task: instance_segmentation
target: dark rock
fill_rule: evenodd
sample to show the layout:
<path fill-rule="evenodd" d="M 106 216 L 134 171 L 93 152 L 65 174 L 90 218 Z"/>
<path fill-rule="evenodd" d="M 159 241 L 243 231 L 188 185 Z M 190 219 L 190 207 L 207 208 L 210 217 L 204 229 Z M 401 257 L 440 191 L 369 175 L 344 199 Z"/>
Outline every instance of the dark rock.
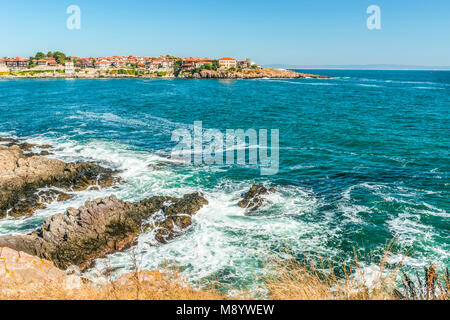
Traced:
<path fill-rule="evenodd" d="M 155 164 L 149 164 L 148 167 L 154 170 L 159 170 L 164 167 L 168 166 L 168 163 L 160 162 L 159 162 Z"/>
<path fill-rule="evenodd" d="M 20 142 L 16 139 L 10 138 L 1 138 L 0 136 L 0 143 L 10 145 L 19 143 Z"/>
<path fill-rule="evenodd" d="M 66 163 L 59 160 L 46 158 L 38 155 L 26 156 L 19 146 L 15 145 L 10 147 L 0 146 L 0 218 L 4 218 L 8 212 L 9 215 L 15 217 L 32 214 L 36 210 L 46 207 L 37 193 L 39 189 L 50 187 L 55 187 L 72 191 L 77 191 L 84 190 L 93 185 L 97 185 L 104 187 L 112 185 L 115 180 L 114 176 L 115 172 L 90 162 L 70 163 Z M 66 198 L 62 195 L 60 199 Z"/>
<path fill-rule="evenodd" d="M 54 146 L 48 145 L 39 145 L 38 148 L 43 149 L 49 149 L 53 147 Z"/>
<path fill-rule="evenodd" d="M 21 143 L 23 144 L 19 144 L 19 146 L 22 150 L 27 152 L 31 152 L 33 147 L 37 146 L 36 145 L 27 143 Z"/>
<path fill-rule="evenodd" d="M 122 201 L 113 196 L 88 202 L 78 209 L 68 208 L 66 214 L 57 214 L 47 219 L 43 224 L 41 229 L 28 235 L 10 236 L 0 237 L 0 247 L 6 247 L 53 261 L 60 268 L 67 268 L 71 265 L 75 265 L 83 269 L 89 266 L 93 260 L 114 252 L 126 249 L 134 245 L 142 229 L 142 222 L 162 209 L 165 218 L 154 226 L 146 225 L 147 229 L 153 227 L 158 228 L 157 241 L 165 242 L 175 237 L 182 230 L 191 225 L 191 218 L 200 208 L 209 202 L 199 193 L 195 193 L 179 198 L 157 196 L 134 203 Z"/>
<path fill-rule="evenodd" d="M 243 199 L 237 204 L 242 208 L 246 209 L 247 212 L 251 212 L 257 210 L 264 202 L 264 198 L 261 196 L 271 193 L 275 193 L 276 191 L 273 187 L 268 190 L 262 185 L 254 184 L 248 192 L 243 195 Z"/>

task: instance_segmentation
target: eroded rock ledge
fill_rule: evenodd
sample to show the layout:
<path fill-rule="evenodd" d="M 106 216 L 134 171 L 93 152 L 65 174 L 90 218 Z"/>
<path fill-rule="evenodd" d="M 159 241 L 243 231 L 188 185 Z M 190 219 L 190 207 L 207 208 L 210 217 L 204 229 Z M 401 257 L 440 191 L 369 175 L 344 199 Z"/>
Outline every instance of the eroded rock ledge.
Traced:
<path fill-rule="evenodd" d="M 105 187 L 114 184 L 114 171 L 90 162 L 68 163 L 58 160 L 45 157 L 31 152 L 33 145 L 25 143 L 19 143 L 11 138 L 9 142 L 2 139 L 3 143 L 8 142 L 8 145 L 0 145 L 0 219 L 9 216 L 17 217 L 32 214 L 35 210 L 44 208 L 45 204 L 54 200 L 65 200 L 71 196 L 64 191 L 79 191 L 84 190 L 91 186 Z M 50 146 L 41 146 L 40 149 L 46 149 Z M 48 188 L 45 190 L 39 189 Z"/>
<path fill-rule="evenodd" d="M 152 228 L 156 233 L 156 239 L 160 242 L 165 242 L 175 237 L 192 224 L 191 218 L 200 208 L 209 203 L 200 193 L 193 193 L 180 198 L 158 196 L 143 200 L 137 203 L 133 203 L 120 200 L 113 196 L 88 202 L 78 209 L 68 208 L 66 214 L 57 214 L 47 219 L 43 224 L 41 229 L 28 235 L 10 236 L 0 237 L 0 247 L 6 247 L 52 261 L 57 267 L 65 269 L 72 265 L 85 269 L 97 258 L 103 257 L 107 254 L 126 249 L 134 245 L 140 232 Z M 149 218 L 161 210 L 165 215 L 151 223 L 143 223 Z"/>

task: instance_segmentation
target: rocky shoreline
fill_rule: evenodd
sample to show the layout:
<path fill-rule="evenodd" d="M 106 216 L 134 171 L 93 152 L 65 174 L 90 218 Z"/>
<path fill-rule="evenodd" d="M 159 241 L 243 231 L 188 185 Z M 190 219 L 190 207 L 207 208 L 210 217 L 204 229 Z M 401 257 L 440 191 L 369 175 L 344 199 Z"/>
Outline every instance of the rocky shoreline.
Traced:
<path fill-rule="evenodd" d="M 272 78 L 295 79 L 303 79 L 307 78 L 322 79 L 330 78 L 329 76 L 301 73 L 289 70 L 268 68 L 264 68 L 262 69 L 246 69 L 241 71 L 213 70 L 206 70 L 206 69 L 196 73 L 186 72 L 181 72 L 175 75 L 168 75 L 160 76 L 153 74 L 132 75 L 128 74 L 87 73 L 89 74 L 81 73 L 69 74 L 54 72 L 30 74 L 4 74 L 0 75 L 0 79 L 131 79 L 135 78 L 156 79 L 251 79 Z"/>
<path fill-rule="evenodd" d="M 180 198 L 161 196 L 156 196 L 134 203 L 120 200 L 113 196 L 87 202 L 78 209 L 68 208 L 64 214 L 56 214 L 45 220 L 40 229 L 28 235 L 8 236 L 0 236 L 0 248 L 4 247 L 52 261 L 58 267 L 64 269 L 74 265 L 82 269 L 89 267 L 92 261 L 105 255 L 126 249 L 134 245 L 140 233 L 154 229 L 156 242 L 165 243 L 185 231 L 192 223 L 191 217 L 209 202 L 199 193 L 193 193 Z M 15 218 L 33 214 L 35 210 L 45 208 L 46 203 L 66 200 L 71 196 L 69 192 L 112 186 L 116 182 L 121 180 L 115 176 L 117 172 L 90 162 L 69 163 L 45 157 L 51 152 L 43 151 L 36 153 L 35 151 L 51 149 L 51 146 L 39 146 L 21 142 L 18 140 L 1 138 L 0 153 L 0 219 L 8 217 Z"/>
<path fill-rule="evenodd" d="M 107 187 L 118 181 L 113 170 L 105 168 L 91 162 L 66 163 L 62 161 L 45 157 L 50 152 L 43 150 L 39 154 L 32 152 L 32 148 L 45 149 L 50 146 L 36 146 L 18 141 L 14 139 L 2 139 L 0 147 L 0 219 L 10 216 L 17 217 L 33 214 L 35 210 L 45 208 L 45 204 L 56 200 L 60 201 L 70 198 L 70 192 L 84 190 L 88 188 L 94 188 Z"/>
<path fill-rule="evenodd" d="M 69 208 L 63 213 L 54 215 L 46 219 L 40 229 L 26 235 L 0 236 L 0 248 L 8 248 L 35 257 L 51 261 L 57 268 L 64 269 L 75 266 L 82 270 L 92 267 L 94 260 L 116 252 L 125 250 L 135 245 L 139 236 L 143 232 L 153 231 L 156 242 L 163 244 L 184 233 L 192 224 L 192 217 L 204 206 L 208 205 L 208 201 L 201 193 L 197 192 L 179 198 L 166 196 L 155 196 L 136 202 L 124 201 L 113 196 L 88 201 L 78 209 Z M 66 200 L 71 196 L 70 192 L 111 186 L 120 180 L 114 171 L 91 162 L 68 163 L 47 157 L 53 146 L 40 146 L 22 142 L 15 139 L 0 138 L 0 220 L 9 217 L 15 218 L 33 214 L 35 210 L 45 208 L 47 202 Z M 264 202 L 264 195 L 275 192 L 274 188 L 267 190 L 263 185 L 253 185 L 238 204 L 249 213 L 259 208 Z"/>
<path fill-rule="evenodd" d="M 195 193 L 178 198 L 159 196 L 143 200 L 137 203 L 125 202 L 113 196 L 86 202 L 80 209 L 68 208 L 66 214 L 57 214 L 47 219 L 39 230 L 28 235 L 10 236 L 0 236 L 0 247 L 6 247 L 51 261 L 58 267 L 64 269 L 74 265 L 83 270 L 90 266 L 93 260 L 104 257 L 108 254 L 124 250 L 129 248 L 136 243 L 137 238 L 141 232 L 151 229 L 155 230 L 157 240 L 162 243 L 172 239 L 192 224 L 191 217 L 208 202 L 201 194 Z M 144 222 L 161 210 L 165 216 L 151 224 Z"/>
<path fill-rule="evenodd" d="M 235 72 L 225 71 L 203 70 L 197 73 L 189 74 L 180 74 L 178 78 L 195 79 L 249 79 L 272 78 L 299 79 L 308 78 L 313 78 L 317 79 L 326 78 L 330 78 L 327 76 L 310 74 L 300 73 L 294 71 L 278 69 L 267 68 L 263 69 L 248 69 L 240 71 L 233 71 Z"/>

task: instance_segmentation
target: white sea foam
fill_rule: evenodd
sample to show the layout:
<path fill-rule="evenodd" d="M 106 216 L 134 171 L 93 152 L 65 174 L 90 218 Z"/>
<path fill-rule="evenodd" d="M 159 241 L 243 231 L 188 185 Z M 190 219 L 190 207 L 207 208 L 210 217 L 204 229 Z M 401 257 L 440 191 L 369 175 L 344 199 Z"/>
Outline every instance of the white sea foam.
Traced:
<path fill-rule="evenodd" d="M 444 90 L 444 88 L 432 87 L 427 87 L 420 86 L 416 87 L 412 87 L 415 89 L 426 90 Z"/>
<path fill-rule="evenodd" d="M 367 87 L 381 87 L 383 86 L 372 84 L 357 84 L 358 86 Z"/>
<path fill-rule="evenodd" d="M 223 280 L 244 279 L 255 277 L 263 271 L 260 261 L 267 257 L 275 250 L 287 243 L 296 253 L 315 251 L 330 254 L 323 245 L 328 233 L 325 224 L 306 223 L 291 218 L 288 213 L 300 215 L 314 207 L 316 201 L 308 191 L 295 188 L 281 188 L 278 193 L 267 198 L 268 204 L 262 210 L 270 211 L 270 207 L 286 203 L 284 214 L 245 215 L 244 210 L 236 205 L 241 193 L 248 189 L 248 183 L 244 183 L 239 187 L 225 182 L 224 188 L 217 188 L 206 193 L 210 205 L 201 209 L 194 217 L 193 227 L 184 235 L 164 245 L 155 246 L 154 236 L 151 232 L 141 235 L 136 249 L 143 268 L 148 269 L 159 269 L 166 260 L 175 261 L 180 265 L 185 267 L 185 273 L 193 280 L 220 275 Z M 107 265 L 113 268 L 117 268 L 120 273 L 133 268 L 130 252 L 111 255 L 106 259 L 98 260 L 99 269 Z"/>

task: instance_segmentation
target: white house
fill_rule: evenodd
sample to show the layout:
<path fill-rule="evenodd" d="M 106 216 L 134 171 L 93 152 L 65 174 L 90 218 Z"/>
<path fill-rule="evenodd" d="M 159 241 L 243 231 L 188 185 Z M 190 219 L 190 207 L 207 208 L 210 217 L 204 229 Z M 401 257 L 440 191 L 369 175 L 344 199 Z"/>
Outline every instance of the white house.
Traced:
<path fill-rule="evenodd" d="M 65 64 L 65 73 L 68 74 L 73 74 L 74 72 L 74 62 L 72 61 L 67 61 Z"/>

